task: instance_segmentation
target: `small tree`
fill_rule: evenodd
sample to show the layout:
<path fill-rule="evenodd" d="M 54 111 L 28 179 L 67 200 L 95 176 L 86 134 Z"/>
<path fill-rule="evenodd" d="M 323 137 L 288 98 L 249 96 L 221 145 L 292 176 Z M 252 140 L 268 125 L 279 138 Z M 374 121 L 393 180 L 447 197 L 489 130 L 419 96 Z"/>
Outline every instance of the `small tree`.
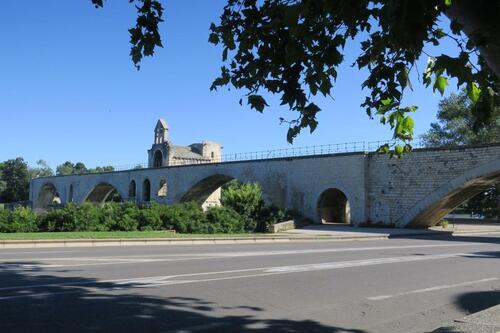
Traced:
<path fill-rule="evenodd" d="M 256 218 L 263 204 L 262 193 L 260 185 L 256 183 L 247 183 L 241 184 L 236 182 L 232 182 L 223 188 L 221 196 L 221 203 L 223 206 L 231 208 L 239 214 L 244 220 L 245 226 L 245 230 L 252 231 L 256 228 Z"/>
<path fill-rule="evenodd" d="M 4 184 L 4 189 L 1 193 L 1 201 L 6 202 L 15 202 L 28 200 L 29 194 L 29 183 L 30 177 L 27 163 L 20 157 L 8 160 L 3 163 L 1 179 Z"/>

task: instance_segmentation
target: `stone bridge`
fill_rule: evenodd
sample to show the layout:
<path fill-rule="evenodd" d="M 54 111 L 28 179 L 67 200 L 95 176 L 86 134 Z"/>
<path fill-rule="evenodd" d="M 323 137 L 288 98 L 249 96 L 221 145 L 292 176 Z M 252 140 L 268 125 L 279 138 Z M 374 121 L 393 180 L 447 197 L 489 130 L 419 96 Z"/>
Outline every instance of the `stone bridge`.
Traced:
<path fill-rule="evenodd" d="M 152 201 L 168 204 L 190 201 L 196 201 L 201 204 L 224 184 L 233 179 L 243 182 L 260 183 L 265 199 L 268 203 L 284 208 L 293 208 L 316 223 L 329 222 L 343 222 L 358 225 L 365 222 L 382 223 L 399 227 L 419 227 L 432 226 L 461 203 L 500 181 L 500 144 L 446 148 L 417 149 L 400 159 L 377 153 L 347 153 L 258 160 L 213 163 L 149 168 L 93 174 L 48 177 L 31 180 L 30 199 L 35 210 L 44 210 L 53 203 L 84 202 L 102 203 L 111 198 L 119 196 L 121 200 L 142 203 Z"/>

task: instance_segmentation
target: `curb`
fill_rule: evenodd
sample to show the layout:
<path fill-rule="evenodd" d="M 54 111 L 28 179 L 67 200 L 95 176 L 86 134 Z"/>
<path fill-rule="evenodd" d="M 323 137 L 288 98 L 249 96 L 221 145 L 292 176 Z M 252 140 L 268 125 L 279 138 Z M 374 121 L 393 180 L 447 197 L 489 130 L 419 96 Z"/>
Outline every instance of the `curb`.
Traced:
<path fill-rule="evenodd" d="M 0 240 L 0 249 L 19 248 L 39 248 L 62 247 L 88 247 L 111 246 L 179 245 L 205 245 L 218 244 L 222 245 L 237 244 L 274 243 L 320 241 L 379 240 L 392 238 L 396 238 L 416 236 L 424 236 L 451 235 L 451 233 L 445 232 L 417 232 L 408 234 L 396 235 L 387 234 L 371 235 L 361 235 L 357 236 L 351 235 L 332 235 L 290 236 L 247 237 L 225 237 L 203 238 L 149 238 L 93 239 L 78 239 L 36 240 Z"/>
<path fill-rule="evenodd" d="M 305 241 L 324 241 L 374 239 L 386 239 L 390 237 L 386 236 L 360 237 L 337 237 L 324 236 L 320 237 L 256 237 L 234 238 L 159 238 L 115 239 L 93 239 L 37 240 L 6 240 L 0 241 L 0 249 L 19 248 L 39 248 L 62 247 L 90 247 L 109 246 L 166 245 L 209 245 L 218 244 L 222 245 L 237 244 L 274 243 L 296 242 Z"/>

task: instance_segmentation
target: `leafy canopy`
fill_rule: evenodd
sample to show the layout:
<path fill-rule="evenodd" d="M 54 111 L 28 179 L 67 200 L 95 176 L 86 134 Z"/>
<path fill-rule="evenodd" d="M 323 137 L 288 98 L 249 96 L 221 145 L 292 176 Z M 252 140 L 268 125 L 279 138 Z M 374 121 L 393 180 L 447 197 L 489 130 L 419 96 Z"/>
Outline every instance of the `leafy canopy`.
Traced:
<path fill-rule="evenodd" d="M 497 0 L 288 0 L 227 0 L 218 24 L 213 23 L 210 27 L 209 43 L 222 46 L 222 70 L 211 86 L 212 90 L 226 86 L 243 90 L 245 94 L 241 100 L 260 113 L 270 106 L 262 94 L 268 92 L 278 95 L 282 105 L 286 105 L 297 116 L 281 121 L 289 124 L 287 138 L 290 143 L 305 128 L 314 131 L 318 124 L 317 115 L 322 109 L 314 101 L 316 95 L 330 96 L 338 74 L 337 70 L 345 60 L 343 52 L 346 44 L 360 40 L 360 51 L 353 65 L 369 73 L 362 85 L 368 93 L 361 105 L 370 117 L 376 116 L 392 128 L 394 138 L 406 144 L 413 139 L 414 121 L 410 115 L 418 109 L 414 105 L 402 105 L 403 93 L 412 87 L 410 77 L 422 55 L 427 55 L 430 61 L 420 74 L 423 84 L 443 94 L 451 78 L 456 79 L 459 87 L 465 87 L 470 102 L 486 105 L 481 110 L 483 123 L 491 120 L 488 110 L 499 104 L 500 47 L 498 18 L 500 14 L 500 6 Z M 136 26 L 130 29 L 131 55 L 136 67 L 143 57 L 152 55 L 156 46 L 162 47 L 157 25 L 162 21 L 163 9 L 159 0 L 128 0 L 135 4 L 138 14 Z M 444 39 L 449 39 L 457 45 L 458 54 L 429 54 L 425 47 L 441 45 Z M 411 149 L 410 145 L 396 145 L 395 152 L 399 155 Z M 440 19 L 446 15 L 451 23 L 445 30 L 440 24 Z M 98 7 L 103 7 L 103 0 L 91 0 Z M 386 145 L 382 150 L 390 149 Z"/>
<path fill-rule="evenodd" d="M 486 124 L 481 124 L 476 117 L 477 113 L 475 109 L 478 105 L 472 103 L 463 90 L 459 95 L 453 94 L 443 100 L 439 103 L 437 116 L 438 122 L 432 123 L 429 131 L 421 136 L 424 145 L 430 147 L 471 144 L 476 144 L 500 142 L 500 107 L 497 107 L 492 110 L 491 121 Z"/>

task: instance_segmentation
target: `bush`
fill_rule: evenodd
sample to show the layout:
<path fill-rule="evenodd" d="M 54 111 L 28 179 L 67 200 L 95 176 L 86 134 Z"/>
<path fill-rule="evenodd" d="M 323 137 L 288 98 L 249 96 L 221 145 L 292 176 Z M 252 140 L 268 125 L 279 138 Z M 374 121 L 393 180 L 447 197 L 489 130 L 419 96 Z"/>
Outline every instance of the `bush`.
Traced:
<path fill-rule="evenodd" d="M 275 206 L 265 206 L 259 211 L 259 215 L 257 218 L 257 225 L 255 231 L 258 232 L 271 232 L 271 226 L 278 223 L 294 219 L 299 215 L 295 211 L 287 209 L 282 209 Z"/>
<path fill-rule="evenodd" d="M 254 231 L 257 226 L 257 219 L 264 204 L 262 197 L 262 193 L 260 185 L 256 183 L 249 183 L 241 184 L 236 182 L 232 182 L 222 190 L 221 201 L 222 206 L 230 208 L 239 214 L 244 224 L 244 229 L 248 231 Z"/>
<path fill-rule="evenodd" d="M 222 206 L 220 207 L 211 207 L 207 210 L 206 215 L 206 233 L 240 233 L 245 232 L 244 223 L 239 214 L 231 208 Z"/>
<path fill-rule="evenodd" d="M 9 215 L 7 221 L 7 227 L 5 232 L 34 232 L 38 231 L 37 223 L 37 219 L 35 213 L 28 208 L 22 207 L 16 207 Z"/>
<path fill-rule="evenodd" d="M 9 232 L 9 222 L 10 212 L 6 210 L 2 209 L 0 209 L 0 232 Z"/>
<path fill-rule="evenodd" d="M 128 202 L 121 204 L 111 203 L 103 205 L 103 211 L 102 222 L 105 226 L 105 230 L 110 231 L 133 231 L 138 230 L 141 220 L 141 213 L 137 205 L 133 203 Z"/>
<path fill-rule="evenodd" d="M 162 218 L 164 229 L 173 229 L 180 233 L 205 233 L 207 229 L 206 222 L 206 215 L 198 204 L 194 202 L 186 203 L 169 206 L 165 206 L 166 208 L 162 213 Z"/>

